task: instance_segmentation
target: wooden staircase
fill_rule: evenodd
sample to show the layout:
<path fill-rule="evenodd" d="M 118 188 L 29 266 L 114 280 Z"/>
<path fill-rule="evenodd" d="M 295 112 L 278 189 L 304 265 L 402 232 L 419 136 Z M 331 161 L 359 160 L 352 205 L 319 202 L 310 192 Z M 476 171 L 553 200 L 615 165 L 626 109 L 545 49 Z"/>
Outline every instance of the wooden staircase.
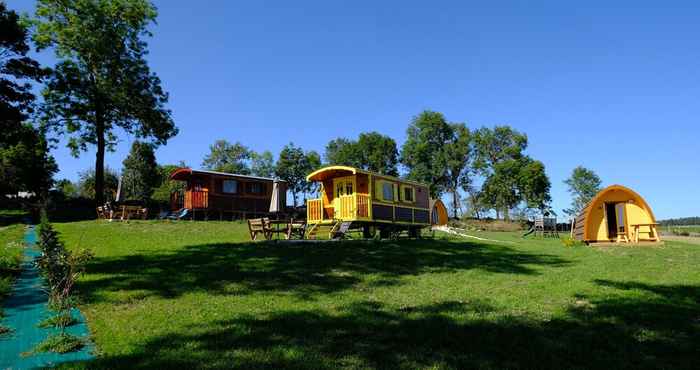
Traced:
<path fill-rule="evenodd" d="M 307 231 L 306 238 L 311 240 L 315 240 L 318 234 L 322 233 L 327 231 L 329 239 L 343 238 L 347 232 L 352 222 L 342 222 L 338 220 L 334 220 L 332 224 L 323 224 L 319 223 L 315 224 Z"/>

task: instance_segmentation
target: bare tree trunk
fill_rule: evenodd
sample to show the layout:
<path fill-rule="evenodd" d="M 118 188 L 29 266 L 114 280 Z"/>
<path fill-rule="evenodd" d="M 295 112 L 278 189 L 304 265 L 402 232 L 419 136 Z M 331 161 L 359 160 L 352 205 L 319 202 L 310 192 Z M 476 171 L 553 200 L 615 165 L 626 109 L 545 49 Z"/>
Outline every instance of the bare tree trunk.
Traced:
<path fill-rule="evenodd" d="M 104 171 L 105 141 L 104 123 L 101 117 L 98 116 L 96 125 L 97 146 L 95 168 L 95 201 L 98 206 L 103 205 L 105 201 L 104 196 Z"/>
<path fill-rule="evenodd" d="M 454 188 L 453 190 L 452 188 L 453 202 L 453 218 L 456 219 L 458 218 L 458 214 L 459 200 L 458 192 L 456 188 Z"/>

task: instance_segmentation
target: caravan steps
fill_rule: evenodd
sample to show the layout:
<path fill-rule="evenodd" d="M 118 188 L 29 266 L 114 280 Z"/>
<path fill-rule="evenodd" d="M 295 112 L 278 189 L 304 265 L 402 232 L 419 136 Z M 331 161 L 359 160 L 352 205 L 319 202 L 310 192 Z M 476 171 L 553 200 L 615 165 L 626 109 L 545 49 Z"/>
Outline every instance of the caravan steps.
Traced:
<path fill-rule="evenodd" d="M 351 226 L 352 222 L 342 222 L 337 220 L 330 224 L 314 224 L 308 231 L 306 237 L 307 239 L 314 240 L 316 239 L 319 233 L 328 232 L 329 239 L 345 238 L 346 234 Z"/>

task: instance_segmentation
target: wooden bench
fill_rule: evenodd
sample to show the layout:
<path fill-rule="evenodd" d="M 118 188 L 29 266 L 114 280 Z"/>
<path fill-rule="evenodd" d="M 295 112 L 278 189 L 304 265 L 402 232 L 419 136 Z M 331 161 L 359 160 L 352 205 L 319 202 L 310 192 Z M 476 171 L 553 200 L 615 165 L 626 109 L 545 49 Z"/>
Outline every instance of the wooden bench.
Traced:
<path fill-rule="evenodd" d="M 271 224 L 269 218 L 260 218 L 256 219 L 247 219 L 249 230 L 250 236 L 253 241 L 257 240 L 258 234 L 262 234 L 266 240 L 271 240 L 272 236 L 272 231 Z"/>

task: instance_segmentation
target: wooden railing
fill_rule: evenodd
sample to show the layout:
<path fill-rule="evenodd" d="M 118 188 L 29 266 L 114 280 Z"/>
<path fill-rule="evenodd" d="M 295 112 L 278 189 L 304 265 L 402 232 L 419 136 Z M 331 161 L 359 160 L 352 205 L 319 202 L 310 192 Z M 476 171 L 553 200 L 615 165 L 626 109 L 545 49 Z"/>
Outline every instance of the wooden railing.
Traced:
<path fill-rule="evenodd" d="M 370 199 L 368 194 L 353 194 L 341 196 L 336 199 L 335 205 L 332 209 L 332 217 L 324 217 L 324 209 L 322 199 L 311 199 L 307 200 L 307 218 L 308 222 L 317 222 L 326 219 L 337 219 L 347 221 L 362 219 L 369 219 L 370 215 Z"/>
<path fill-rule="evenodd" d="M 350 220 L 354 219 L 355 213 L 354 215 L 355 207 L 355 199 L 354 195 L 345 195 L 338 198 L 339 209 L 336 209 L 336 218 L 343 220 Z"/>
<path fill-rule="evenodd" d="M 307 202 L 307 222 L 315 222 L 323 220 L 323 208 L 322 199 L 308 199 Z"/>
<path fill-rule="evenodd" d="M 339 209 L 336 209 L 337 217 L 342 220 L 346 220 L 369 219 L 369 195 L 365 194 L 353 194 L 349 195 L 341 196 L 338 201 L 339 205 Z"/>
<path fill-rule="evenodd" d="M 356 194 L 355 197 L 356 197 L 357 213 L 357 218 L 369 218 L 370 212 L 370 199 L 369 195 L 365 194 Z"/>
<path fill-rule="evenodd" d="M 208 208 L 208 201 L 209 199 L 207 190 L 200 191 L 186 191 L 184 195 L 184 208 L 193 209 L 204 209 Z"/>

